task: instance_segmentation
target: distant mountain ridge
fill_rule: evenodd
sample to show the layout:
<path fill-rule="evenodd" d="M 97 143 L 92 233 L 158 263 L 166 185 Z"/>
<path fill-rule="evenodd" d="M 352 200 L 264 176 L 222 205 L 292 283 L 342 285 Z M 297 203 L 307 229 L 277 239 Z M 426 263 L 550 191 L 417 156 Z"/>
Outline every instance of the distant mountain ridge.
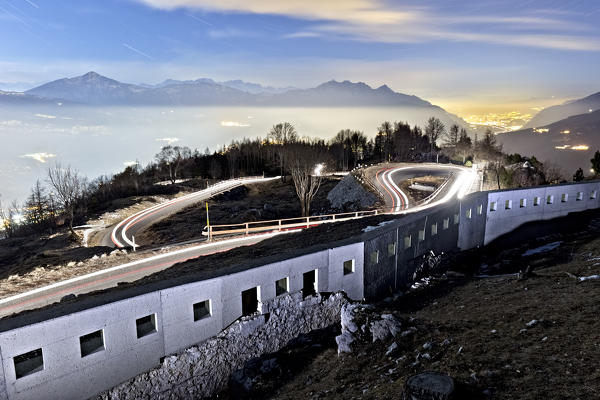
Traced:
<path fill-rule="evenodd" d="M 25 94 L 54 99 L 61 99 L 84 104 L 166 104 L 177 105 L 212 104 L 288 106 L 388 106 L 397 105 L 419 107 L 434 107 L 432 104 L 415 96 L 395 92 L 385 85 L 375 89 L 362 82 L 338 81 L 332 80 L 310 89 L 279 89 L 246 82 L 239 80 L 233 80 L 220 83 L 208 78 L 183 81 L 168 79 L 156 85 L 138 85 L 123 83 L 103 76 L 95 72 L 89 72 L 81 76 L 56 80 L 28 90 Z"/>
<path fill-rule="evenodd" d="M 548 107 L 542 110 L 531 119 L 523 128 L 531 128 L 542 127 L 575 115 L 579 115 L 600 109 L 600 91 L 584 98 L 571 101 L 564 103 L 564 104 Z"/>
<path fill-rule="evenodd" d="M 542 161 L 549 161 L 562 167 L 567 177 L 580 167 L 587 172 L 590 167 L 590 161 L 595 151 L 600 150 L 600 110 L 595 111 L 569 117 L 544 126 L 497 134 L 497 139 L 503 146 L 504 151 L 508 153 L 532 154 Z M 576 146 L 587 146 L 587 151 L 580 147 L 580 151 L 572 148 Z"/>
<path fill-rule="evenodd" d="M 217 82 L 208 78 L 183 81 L 168 79 L 156 85 L 123 83 L 92 71 L 77 77 L 59 79 L 28 90 L 20 95 L 46 99 L 47 101 L 64 102 L 88 105 L 149 106 L 258 106 L 281 107 L 398 107 L 398 120 L 410 119 L 410 115 L 417 115 L 419 123 L 431 116 L 439 118 L 448 128 L 452 123 L 469 129 L 469 125 L 462 119 L 414 95 L 408 95 L 394 91 L 386 85 L 374 88 L 362 82 L 340 81 L 331 80 L 310 89 L 278 88 L 236 80 Z"/>

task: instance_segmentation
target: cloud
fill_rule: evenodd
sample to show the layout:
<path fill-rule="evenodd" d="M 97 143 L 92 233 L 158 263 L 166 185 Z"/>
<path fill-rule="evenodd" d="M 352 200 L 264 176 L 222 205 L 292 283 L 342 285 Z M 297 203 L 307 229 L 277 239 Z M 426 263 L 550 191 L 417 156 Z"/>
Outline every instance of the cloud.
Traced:
<path fill-rule="evenodd" d="M 91 133 L 95 136 L 106 136 L 111 134 L 108 132 L 107 127 L 103 125 L 76 125 L 70 128 L 70 133 L 76 135 L 82 133 Z"/>
<path fill-rule="evenodd" d="M 56 116 L 44 114 L 38 114 L 40 113 L 34 115 L 36 116 L 36 117 L 48 119 L 56 119 Z"/>
<path fill-rule="evenodd" d="M 154 140 L 159 141 L 163 141 L 170 145 L 174 143 L 179 141 L 181 139 L 174 137 L 167 137 L 163 138 L 157 138 Z"/>
<path fill-rule="evenodd" d="M 335 1 L 309 0 L 222 0 L 218 2 L 211 0 L 133 0 L 155 8 L 170 10 L 180 8 L 199 9 L 212 12 L 249 13 L 279 15 L 318 22 L 309 29 L 283 36 L 289 38 L 326 36 L 330 37 L 334 34 L 341 38 L 364 41 L 391 43 L 415 43 L 431 41 L 450 41 L 475 42 L 567 50 L 600 51 L 600 45 L 595 28 L 584 23 L 569 21 L 569 14 L 555 14 L 549 17 L 533 11 L 516 16 L 509 9 L 504 16 L 496 10 L 485 10 L 482 5 L 478 14 L 461 14 L 461 10 L 429 6 L 403 6 L 381 0 L 339 0 Z M 573 34 L 582 31 L 592 32 L 586 36 Z"/>
<path fill-rule="evenodd" d="M 234 121 L 221 121 L 221 126 L 226 127 L 248 127 L 251 125 L 247 124 Z"/>
<path fill-rule="evenodd" d="M 46 161 L 50 158 L 55 158 L 56 156 L 55 154 L 43 152 L 39 152 L 41 153 L 32 153 L 19 156 L 22 158 L 30 158 L 37 161 L 41 163 L 46 163 Z"/>
<path fill-rule="evenodd" d="M 228 29 L 212 30 L 208 31 L 208 36 L 215 39 L 231 38 L 236 37 L 251 37 L 256 36 L 256 32 L 252 32 L 235 29 L 227 28 Z"/>
<path fill-rule="evenodd" d="M 11 127 L 18 126 L 22 125 L 22 121 L 16 120 L 7 120 L 3 121 L 0 121 L 0 127 Z"/>
<path fill-rule="evenodd" d="M 296 32 L 288 34 L 283 35 L 283 38 L 287 39 L 306 38 L 311 38 L 320 37 L 323 35 L 321 34 L 316 32 L 304 31 L 299 31 L 301 32 Z"/>

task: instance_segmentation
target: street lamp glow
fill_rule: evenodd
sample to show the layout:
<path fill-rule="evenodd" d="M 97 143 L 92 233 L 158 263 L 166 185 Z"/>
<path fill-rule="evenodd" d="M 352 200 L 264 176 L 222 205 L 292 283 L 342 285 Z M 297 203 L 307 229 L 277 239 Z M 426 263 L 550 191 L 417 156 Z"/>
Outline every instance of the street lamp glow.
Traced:
<path fill-rule="evenodd" d="M 313 174 L 316 176 L 321 176 L 324 166 L 323 164 L 317 164 L 315 167 Z"/>

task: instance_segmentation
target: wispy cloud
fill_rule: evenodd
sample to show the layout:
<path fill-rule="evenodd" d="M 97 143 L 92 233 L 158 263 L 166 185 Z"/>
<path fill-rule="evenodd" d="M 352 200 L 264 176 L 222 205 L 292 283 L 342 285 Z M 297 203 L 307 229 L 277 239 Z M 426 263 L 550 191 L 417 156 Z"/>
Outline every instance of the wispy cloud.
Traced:
<path fill-rule="evenodd" d="M 38 152 L 40 153 L 31 153 L 20 156 L 22 158 L 30 158 L 41 163 L 46 163 L 46 161 L 50 158 L 55 158 L 56 156 L 55 154 L 43 152 Z"/>
<path fill-rule="evenodd" d="M 157 138 L 154 140 L 161 142 L 159 141 L 163 141 L 165 142 L 169 145 L 170 145 L 179 141 L 181 139 L 174 137 L 167 137 L 163 138 Z"/>
<path fill-rule="evenodd" d="M 283 38 L 289 39 L 304 38 L 311 38 L 320 37 L 323 35 L 317 32 L 305 31 L 299 31 L 301 32 L 296 32 L 288 34 L 283 35 Z"/>
<path fill-rule="evenodd" d="M 251 125 L 249 124 L 233 121 L 221 121 L 221 126 L 226 127 L 248 127 Z"/>
<path fill-rule="evenodd" d="M 39 114 L 35 114 L 36 117 L 47 119 L 56 119 L 56 116 L 44 114 L 37 113 Z"/>
<path fill-rule="evenodd" d="M 4 121 L 0 121 L 0 127 L 13 127 L 22 125 L 22 121 L 18 120 L 6 120 Z"/>
<path fill-rule="evenodd" d="M 249 37 L 256 36 L 256 32 L 245 31 L 237 29 L 231 28 L 227 28 L 225 29 L 216 29 L 208 31 L 208 36 L 215 39 L 229 38 L 238 37 Z"/>
<path fill-rule="evenodd" d="M 208 11 L 280 15 L 318 22 L 309 29 L 289 34 L 283 38 L 314 37 L 325 34 L 353 40 L 392 43 L 414 43 L 432 41 L 451 41 L 474 42 L 569 50 L 600 51 L 600 43 L 596 27 L 571 22 L 569 14 L 560 13 L 535 15 L 533 7 L 516 17 L 511 9 L 498 15 L 481 7 L 478 14 L 466 14 L 457 10 L 429 5 L 410 6 L 379 0 L 356 0 L 334 1 L 310 0 L 258 0 L 254 1 L 240 0 L 222 0 L 218 2 L 211 0 L 134 0 L 159 9 L 194 8 Z M 585 31 L 588 35 L 579 35 Z"/>
<path fill-rule="evenodd" d="M 123 46 L 132 51 L 150 60 L 155 60 L 154 58 L 138 49 L 126 43 L 123 43 Z"/>

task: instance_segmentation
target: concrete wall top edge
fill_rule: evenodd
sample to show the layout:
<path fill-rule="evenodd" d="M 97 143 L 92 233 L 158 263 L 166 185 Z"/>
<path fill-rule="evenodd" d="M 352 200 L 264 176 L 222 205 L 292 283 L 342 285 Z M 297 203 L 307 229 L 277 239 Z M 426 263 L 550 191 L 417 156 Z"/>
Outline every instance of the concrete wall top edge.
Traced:
<path fill-rule="evenodd" d="M 148 282 L 143 284 L 126 285 L 79 296 L 75 299 L 67 302 L 55 303 L 40 309 L 29 310 L 0 319 L 0 332 L 3 332 L 50 319 L 138 296 L 148 293 L 173 287 L 239 273 L 250 269 L 275 263 L 334 248 L 371 240 L 389 231 L 393 231 L 404 225 L 413 224 L 425 215 L 435 214 L 439 212 L 446 212 L 456 206 L 455 202 L 437 205 L 422 211 L 404 215 L 371 231 L 335 241 L 291 250 L 285 254 L 277 253 L 269 256 L 252 259 L 221 269 L 200 272 L 196 275 L 188 275 L 178 278 Z M 574 185 L 600 185 L 600 180 L 560 185 L 548 185 L 531 188 L 513 189 L 517 191 L 538 190 L 543 190 L 547 188 L 557 188 Z M 461 201 L 469 203 L 496 193 L 507 192 L 511 189 L 471 193 L 464 197 Z"/>

